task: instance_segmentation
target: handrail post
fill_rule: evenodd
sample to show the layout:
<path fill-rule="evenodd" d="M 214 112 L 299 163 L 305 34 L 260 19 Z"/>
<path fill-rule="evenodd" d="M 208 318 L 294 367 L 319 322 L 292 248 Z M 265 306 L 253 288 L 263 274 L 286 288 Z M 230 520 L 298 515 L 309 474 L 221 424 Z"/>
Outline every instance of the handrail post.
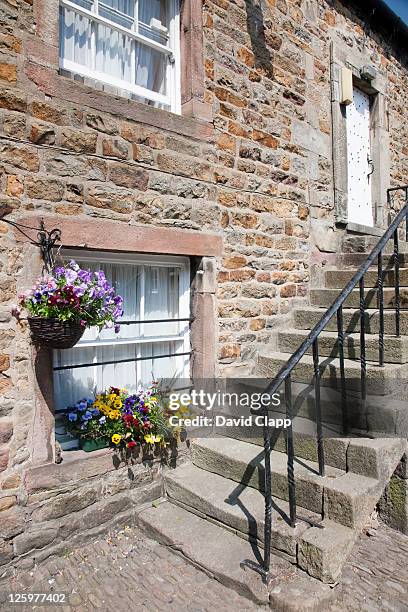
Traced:
<path fill-rule="evenodd" d="M 361 398 L 364 405 L 366 398 L 366 361 L 365 338 L 365 291 L 364 276 L 362 276 L 359 282 L 359 292 L 360 300 L 359 298 L 360 320 L 360 366 L 361 370 L 360 374 L 361 386 Z"/>
<path fill-rule="evenodd" d="M 337 311 L 336 315 L 337 319 L 338 341 L 340 372 L 341 398 L 342 415 L 343 429 L 343 434 L 347 436 L 348 430 L 348 424 L 347 403 L 346 394 L 345 375 L 344 352 L 344 339 L 343 316 L 343 308 L 341 304 Z"/>
<path fill-rule="evenodd" d="M 271 545 L 272 515 L 272 498 L 271 463 L 271 439 L 268 410 L 265 408 L 264 413 L 263 433 L 264 441 L 264 492 L 265 500 L 264 535 L 264 554 L 263 563 L 265 575 L 265 579 L 267 582 L 270 567 Z"/>
<path fill-rule="evenodd" d="M 384 306 L 383 283 L 383 271 L 382 250 L 378 255 L 378 294 L 377 292 L 379 315 L 379 364 L 382 368 L 384 365 Z"/>
<path fill-rule="evenodd" d="M 317 337 L 312 345 L 313 353 L 314 384 L 315 394 L 316 423 L 317 435 L 317 449 L 318 453 L 319 475 L 324 477 L 325 471 L 324 449 L 323 444 L 323 435 L 321 411 L 320 382 L 321 376 L 319 364 L 318 343 Z"/>
<path fill-rule="evenodd" d="M 394 241 L 394 249 L 393 253 L 394 261 L 394 281 L 395 303 L 395 333 L 396 337 L 400 337 L 400 306 L 399 267 L 399 250 L 398 233 L 398 229 L 395 229 L 393 237 Z"/>
<path fill-rule="evenodd" d="M 290 423 L 286 430 L 287 454 L 287 463 L 288 485 L 289 501 L 290 523 L 291 527 L 295 527 L 296 523 L 296 490 L 294 474 L 294 452 L 293 435 L 292 420 L 293 416 L 292 405 L 291 378 L 290 373 L 285 380 L 285 392 L 286 414 L 287 419 L 289 419 Z"/>

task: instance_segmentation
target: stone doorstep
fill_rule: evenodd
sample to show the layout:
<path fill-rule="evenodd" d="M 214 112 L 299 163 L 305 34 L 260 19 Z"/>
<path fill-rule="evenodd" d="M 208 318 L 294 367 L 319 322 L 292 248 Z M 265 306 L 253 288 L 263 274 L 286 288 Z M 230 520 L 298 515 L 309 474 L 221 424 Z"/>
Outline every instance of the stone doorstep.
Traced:
<path fill-rule="evenodd" d="M 320 289 L 310 289 L 310 301 L 311 305 L 329 308 L 339 295 L 339 289 L 332 289 L 320 288 Z M 365 298 L 365 308 L 377 308 L 377 289 L 373 288 L 366 288 L 364 292 Z M 383 288 L 384 309 L 392 309 L 395 305 L 395 292 L 393 288 L 385 287 Z M 344 308 L 358 308 L 360 301 L 359 288 L 352 290 L 344 302 Z M 408 288 L 402 287 L 400 290 L 400 303 L 402 309 L 407 308 L 408 304 Z"/>
<path fill-rule="evenodd" d="M 293 324 L 295 329 L 311 330 L 320 320 L 326 311 L 326 309 L 315 306 L 295 309 L 293 313 Z M 360 326 L 360 314 L 358 309 L 351 309 L 343 308 L 343 322 L 344 332 L 359 332 Z M 365 326 L 366 334 L 378 334 L 379 330 L 379 314 L 377 309 L 366 309 Z M 392 310 L 384 310 L 384 324 L 385 334 L 391 335 L 395 334 L 395 312 Z M 408 311 L 400 311 L 400 322 L 402 330 L 408 330 Z M 335 315 L 325 327 L 325 331 L 337 332 L 337 323 Z"/>
<path fill-rule="evenodd" d="M 250 487 L 238 486 L 232 481 L 212 473 L 206 472 L 190 464 L 186 464 L 165 475 L 165 488 L 170 501 L 196 513 L 203 518 L 212 520 L 245 538 L 251 537 L 259 547 L 263 549 L 264 525 L 264 496 L 258 491 Z M 321 516 L 299 507 L 297 511 L 298 518 L 296 527 L 292 528 L 288 523 L 289 508 L 287 503 L 277 499 L 274 503 L 274 509 L 272 519 L 272 549 L 278 554 L 283 552 L 288 559 L 316 578 L 324 582 L 333 583 L 337 580 L 345 560 L 358 536 L 358 532 L 328 520 L 322 521 Z M 233 499 L 234 503 L 229 503 L 228 499 Z"/>
<path fill-rule="evenodd" d="M 382 367 L 372 362 L 367 362 L 367 394 L 381 396 L 393 394 L 396 390 L 395 383 L 399 381 L 399 397 L 404 390 L 408 395 L 408 364 L 386 364 Z M 286 363 L 290 355 L 276 351 L 270 352 L 265 348 L 264 353 L 258 355 L 257 374 L 272 380 L 277 373 Z M 338 358 L 324 357 L 320 360 L 321 385 L 335 389 L 340 387 L 340 363 Z M 295 382 L 312 384 L 314 376 L 313 356 L 305 354 L 292 371 L 292 377 Z M 360 362 L 345 358 L 344 363 L 348 391 L 352 392 L 360 389 Z M 403 388 L 404 382 L 407 389 Z"/>
<path fill-rule="evenodd" d="M 294 464 L 297 505 L 319 514 L 324 514 L 325 518 L 331 519 L 340 524 L 353 529 L 360 529 L 364 524 L 375 507 L 385 487 L 387 479 L 377 479 L 342 471 L 327 465 L 325 477 L 318 476 L 318 467 L 316 463 L 302 459 Z M 263 451 L 255 445 L 229 438 L 196 439 L 192 442 L 193 462 L 196 466 L 229 479 L 263 491 L 264 480 Z M 271 456 L 272 482 L 272 494 L 279 499 L 288 500 L 287 465 L 287 458 L 285 454 L 272 451 Z"/>
<path fill-rule="evenodd" d="M 336 270 L 329 270 L 325 272 L 325 287 L 331 289 L 337 289 L 342 290 L 351 279 L 357 271 L 357 269 L 345 270 L 338 269 Z M 369 269 L 364 276 L 364 282 L 366 287 L 376 287 L 378 282 L 378 271 Z M 384 269 L 383 284 L 384 287 L 394 287 L 395 277 L 394 269 Z M 399 278 L 400 286 L 408 286 L 408 268 L 402 266 L 399 271 Z"/>
<path fill-rule="evenodd" d="M 408 336 L 395 337 L 390 335 L 384 338 L 384 356 L 385 362 L 390 363 L 402 364 L 408 362 Z M 282 352 L 292 354 L 308 336 L 308 330 L 285 329 L 278 332 L 278 344 L 279 348 Z M 319 355 L 323 357 L 326 356 L 338 357 L 338 336 L 337 332 L 322 331 L 319 337 Z M 344 354 L 345 358 L 355 360 L 360 359 L 360 337 L 359 333 L 355 333 L 345 335 L 344 342 Z M 379 350 L 378 335 L 365 334 L 366 359 L 377 363 L 379 359 Z M 312 354 L 312 347 L 307 352 L 307 354 Z"/>
<path fill-rule="evenodd" d="M 248 561 L 257 566 L 262 559 L 254 550 L 254 545 L 221 527 L 179 506 L 166 502 L 155 508 L 150 508 L 137 516 L 137 525 L 149 535 L 182 556 L 195 566 L 228 587 L 233 589 L 243 596 L 261 606 L 267 606 L 271 600 L 272 610 L 289 612 L 299 610 L 299 598 L 306 598 L 308 607 L 304 609 L 312 611 L 320 609 L 322 604 L 331 600 L 335 594 L 334 590 L 295 568 L 290 562 L 275 555 L 271 556 L 271 578 L 268 587 L 263 583 L 261 577 L 256 571 L 242 565 L 242 561 Z M 298 598 L 293 597 L 300 587 L 301 591 Z"/>

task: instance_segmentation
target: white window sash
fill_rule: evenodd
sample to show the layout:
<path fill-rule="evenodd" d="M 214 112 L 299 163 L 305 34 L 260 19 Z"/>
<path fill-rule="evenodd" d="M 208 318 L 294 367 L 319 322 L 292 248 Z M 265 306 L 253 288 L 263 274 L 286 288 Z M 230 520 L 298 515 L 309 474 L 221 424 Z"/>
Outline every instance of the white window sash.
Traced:
<path fill-rule="evenodd" d="M 181 0 L 170 0 L 171 17 L 169 25 L 169 38 L 172 42 L 173 56 L 169 58 L 166 77 L 169 89 L 171 100 L 171 108 L 174 113 L 181 114 L 181 69 L 180 32 L 180 20 L 179 7 L 181 4 Z"/>
<path fill-rule="evenodd" d="M 127 28 L 98 14 L 98 0 L 94 0 L 93 11 L 89 10 L 74 3 L 69 0 L 60 0 L 60 5 L 65 8 L 85 17 L 93 24 L 97 23 L 110 28 L 124 35 L 133 41 L 131 52 L 131 73 L 135 79 L 135 46 L 138 42 L 159 52 L 168 58 L 166 69 L 166 87 L 167 95 L 158 93 L 131 82 L 115 77 L 104 72 L 96 71 L 93 66 L 88 66 L 60 57 L 60 68 L 129 92 L 139 97 L 167 107 L 174 113 L 180 114 L 181 108 L 180 82 L 181 78 L 180 61 L 180 40 L 179 31 L 180 25 L 178 0 L 169 0 L 170 14 L 168 37 L 168 47 L 139 33 L 138 8 L 138 0 L 135 0 L 135 17 L 132 29 Z M 94 59 L 96 54 L 95 29 L 93 25 L 91 43 L 92 55 Z"/>
<path fill-rule="evenodd" d="M 146 98 L 155 102 L 171 106 L 171 98 L 144 88 L 138 85 L 125 81 L 102 72 L 97 71 L 72 61 L 61 58 L 60 63 L 60 68 L 73 72 L 82 76 L 91 78 L 113 86 L 130 92 L 143 98 Z"/>
<path fill-rule="evenodd" d="M 60 4 L 76 13 L 88 18 L 91 21 L 96 22 L 115 30 L 127 36 L 168 56 L 172 56 L 174 51 L 170 48 L 144 36 L 133 30 L 127 28 L 96 13 L 67 0 L 60 0 Z"/>

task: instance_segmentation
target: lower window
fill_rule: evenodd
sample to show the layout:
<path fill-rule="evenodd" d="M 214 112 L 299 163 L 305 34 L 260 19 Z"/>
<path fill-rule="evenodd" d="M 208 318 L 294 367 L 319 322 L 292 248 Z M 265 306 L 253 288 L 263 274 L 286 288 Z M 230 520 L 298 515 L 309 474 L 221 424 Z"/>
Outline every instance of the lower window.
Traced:
<path fill-rule="evenodd" d="M 66 260 L 75 259 L 82 268 L 94 270 L 102 269 L 109 280 L 124 300 L 124 313 L 119 333 L 115 333 L 114 328 L 100 331 L 96 328 L 88 329 L 74 349 L 54 350 L 53 357 L 54 368 L 83 365 L 83 367 L 54 370 L 54 390 L 56 414 L 81 399 L 91 397 L 110 386 L 123 387 L 134 393 L 139 385 L 149 385 L 153 379 L 170 378 L 188 378 L 190 374 L 190 342 L 189 335 L 190 295 L 189 290 L 190 282 L 189 259 L 180 257 L 140 256 L 76 252 L 71 251 L 62 255 Z M 77 447 L 76 441 L 66 437 L 57 415 L 56 428 L 57 438 L 65 449 Z"/>

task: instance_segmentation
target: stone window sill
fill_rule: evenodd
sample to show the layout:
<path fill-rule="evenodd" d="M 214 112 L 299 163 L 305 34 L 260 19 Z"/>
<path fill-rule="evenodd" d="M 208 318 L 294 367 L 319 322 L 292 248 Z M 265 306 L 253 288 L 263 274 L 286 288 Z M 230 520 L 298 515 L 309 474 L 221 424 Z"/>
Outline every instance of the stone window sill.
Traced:
<path fill-rule="evenodd" d="M 381 237 L 384 233 L 386 228 L 377 227 L 373 227 L 355 223 L 348 222 L 345 227 L 346 231 L 350 233 L 356 233 L 360 234 L 376 236 Z"/>
<path fill-rule="evenodd" d="M 212 108 L 207 104 L 202 103 L 188 104 L 185 109 L 189 115 L 195 113 L 195 116 L 178 115 L 168 111 L 160 109 L 126 98 L 107 93 L 61 75 L 55 70 L 29 61 L 24 68 L 27 76 L 43 93 L 49 96 L 74 103 L 80 106 L 85 106 L 116 115 L 126 120 L 133 121 L 182 135 L 207 141 L 211 140 L 213 136 L 213 125 L 211 121 Z"/>

